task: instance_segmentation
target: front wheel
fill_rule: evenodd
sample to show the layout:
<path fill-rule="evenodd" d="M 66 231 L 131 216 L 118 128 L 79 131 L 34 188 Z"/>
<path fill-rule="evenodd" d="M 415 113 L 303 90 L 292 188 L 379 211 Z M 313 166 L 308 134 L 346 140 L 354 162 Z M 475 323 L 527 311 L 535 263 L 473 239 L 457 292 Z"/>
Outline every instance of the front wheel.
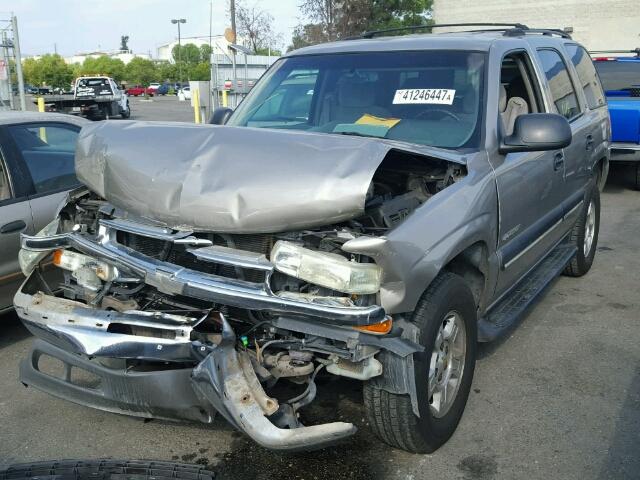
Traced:
<path fill-rule="evenodd" d="M 600 217 L 600 199 L 599 190 L 596 185 L 588 190 L 581 213 L 572 230 L 569 240 L 570 244 L 575 246 L 577 250 L 576 254 L 564 270 L 564 274 L 568 276 L 579 277 L 585 275 L 591 268 L 595 255 L 598 241 Z"/>
<path fill-rule="evenodd" d="M 369 422 L 376 434 L 388 445 L 416 453 L 431 453 L 445 443 L 455 431 L 465 408 L 472 382 L 475 364 L 477 341 L 477 327 L 476 306 L 473 294 L 463 279 L 457 275 L 445 272 L 434 280 L 421 299 L 413 315 L 413 321 L 420 330 L 420 342 L 426 351 L 414 355 L 414 364 L 419 416 L 415 416 L 409 396 L 392 393 L 377 387 L 372 383 L 366 383 L 364 389 L 364 402 Z"/>

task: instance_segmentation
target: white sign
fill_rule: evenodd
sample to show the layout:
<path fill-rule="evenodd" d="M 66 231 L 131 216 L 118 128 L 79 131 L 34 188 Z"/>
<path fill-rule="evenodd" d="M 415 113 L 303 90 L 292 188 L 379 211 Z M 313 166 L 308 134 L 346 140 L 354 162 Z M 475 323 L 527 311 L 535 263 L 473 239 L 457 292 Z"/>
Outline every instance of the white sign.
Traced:
<path fill-rule="evenodd" d="M 396 90 L 393 101 L 393 104 L 435 104 L 452 105 L 455 95 L 455 90 L 451 89 L 402 89 Z"/>

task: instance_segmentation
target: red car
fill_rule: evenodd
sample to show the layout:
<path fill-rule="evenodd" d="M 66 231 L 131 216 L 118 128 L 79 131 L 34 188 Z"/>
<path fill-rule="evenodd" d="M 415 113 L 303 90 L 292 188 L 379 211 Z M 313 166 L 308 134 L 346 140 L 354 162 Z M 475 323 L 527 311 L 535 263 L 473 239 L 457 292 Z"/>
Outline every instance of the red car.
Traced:
<path fill-rule="evenodd" d="M 154 96 L 154 90 L 147 87 L 143 87 L 143 86 L 138 85 L 129 88 L 125 90 L 125 93 L 130 96 L 135 96 L 144 95 L 145 93 L 150 96 Z"/>

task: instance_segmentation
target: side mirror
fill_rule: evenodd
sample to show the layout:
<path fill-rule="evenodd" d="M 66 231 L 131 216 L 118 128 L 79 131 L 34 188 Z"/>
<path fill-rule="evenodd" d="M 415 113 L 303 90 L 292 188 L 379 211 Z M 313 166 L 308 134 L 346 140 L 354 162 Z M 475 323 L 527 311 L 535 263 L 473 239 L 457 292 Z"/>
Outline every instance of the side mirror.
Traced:
<path fill-rule="evenodd" d="M 569 123 L 566 118 L 558 114 L 538 113 L 521 115 L 516 118 L 514 127 L 513 134 L 503 138 L 499 150 L 503 154 L 514 152 L 545 151 L 552 150 L 556 150 L 569 146 L 572 140 L 572 133 Z"/>
<path fill-rule="evenodd" d="M 226 124 L 226 123 L 233 112 L 233 110 L 229 108 L 225 107 L 219 107 L 214 110 L 208 124 L 222 125 Z"/>

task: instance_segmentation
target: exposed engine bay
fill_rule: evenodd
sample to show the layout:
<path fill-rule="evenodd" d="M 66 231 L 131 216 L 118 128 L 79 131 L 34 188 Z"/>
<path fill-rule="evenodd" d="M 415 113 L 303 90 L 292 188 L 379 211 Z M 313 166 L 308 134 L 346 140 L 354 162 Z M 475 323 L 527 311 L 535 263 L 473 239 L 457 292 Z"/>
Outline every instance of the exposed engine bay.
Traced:
<path fill-rule="evenodd" d="M 23 241 L 22 266 L 31 275 L 16 297 L 16 308 L 28 327 L 47 342 L 35 346 L 29 366 L 23 364 L 22 381 L 77 402 L 104 408 L 101 403 L 74 390 L 49 385 L 37 366 L 40 356 L 52 355 L 74 368 L 96 373 L 104 385 L 115 385 L 123 381 L 125 373 L 155 372 L 160 378 L 187 371 L 193 388 L 181 400 L 182 409 L 155 408 L 151 399 L 143 408 L 139 398 L 117 398 L 115 410 L 144 416 L 197 419 L 208 423 L 217 411 L 264 446 L 286 449 L 311 447 L 327 444 L 354 432 L 353 425 L 340 422 L 309 427 L 301 425 L 298 412 L 316 398 L 316 376 L 327 373 L 370 382 L 387 369 L 402 369 L 420 347 L 415 342 L 415 331 L 402 313 L 387 315 L 377 294 L 385 274 L 370 256 L 346 252 L 343 247 L 353 239 L 382 237 L 402 223 L 433 196 L 465 176 L 464 165 L 391 151 L 376 171 L 367 191 L 363 214 L 332 225 L 275 233 L 228 233 L 174 229 L 130 214 L 88 190 L 76 192 L 47 231 Z M 35 265 L 52 262 L 64 276 L 60 285 L 48 285 Z M 284 382 L 291 384 L 295 394 L 282 398 L 278 388 Z M 401 389 L 411 392 L 411 380 L 396 373 Z M 116 361 L 117 369 L 104 369 L 104 358 Z M 50 295 L 60 289 L 62 299 Z"/>

